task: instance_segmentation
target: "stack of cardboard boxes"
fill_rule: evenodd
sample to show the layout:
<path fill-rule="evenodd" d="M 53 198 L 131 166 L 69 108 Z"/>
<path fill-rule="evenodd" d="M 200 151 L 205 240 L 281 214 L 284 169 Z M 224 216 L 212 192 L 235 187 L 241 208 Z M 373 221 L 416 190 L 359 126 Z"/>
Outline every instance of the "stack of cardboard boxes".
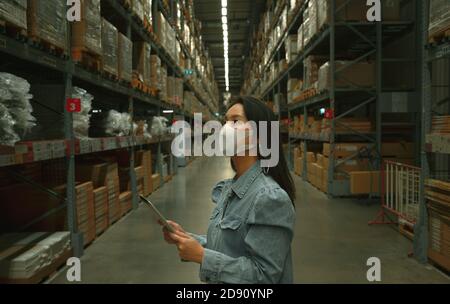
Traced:
<path fill-rule="evenodd" d="M 350 187 L 350 193 L 353 195 L 360 195 L 380 192 L 380 172 L 374 170 L 372 162 L 368 159 L 355 155 L 359 152 L 366 151 L 364 154 L 370 155 L 373 148 L 367 143 L 336 143 L 332 152 L 330 143 L 324 143 L 322 153 L 317 153 L 309 151 L 305 153 L 302 146 L 294 148 L 294 170 L 296 175 L 303 175 L 303 169 L 304 159 L 306 156 L 307 172 L 307 180 L 315 187 L 324 192 L 328 192 L 330 158 L 333 157 L 335 167 L 333 180 L 348 180 Z M 414 165 L 414 144 L 406 142 L 384 142 L 381 148 L 381 154 L 384 160 L 390 160 L 410 165 Z"/>
<path fill-rule="evenodd" d="M 108 190 L 106 186 L 96 188 L 93 192 L 94 194 L 94 205 L 95 211 L 94 209 L 95 218 L 96 234 L 99 235 L 105 231 L 108 227 Z"/>

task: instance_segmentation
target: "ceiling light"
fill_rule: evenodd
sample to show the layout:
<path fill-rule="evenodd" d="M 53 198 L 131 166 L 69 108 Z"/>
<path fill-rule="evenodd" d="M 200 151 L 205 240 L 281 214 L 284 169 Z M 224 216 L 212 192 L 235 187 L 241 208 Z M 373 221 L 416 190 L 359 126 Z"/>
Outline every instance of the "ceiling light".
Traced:
<path fill-rule="evenodd" d="M 222 16 L 222 24 L 227 24 L 227 16 Z"/>
<path fill-rule="evenodd" d="M 171 114 L 175 112 L 172 110 L 163 110 L 163 113 L 166 114 Z"/>
<path fill-rule="evenodd" d="M 226 7 L 222 7 L 222 16 L 227 16 L 227 8 Z"/>
<path fill-rule="evenodd" d="M 227 7 L 227 0 L 221 0 L 221 3 L 222 7 Z"/>

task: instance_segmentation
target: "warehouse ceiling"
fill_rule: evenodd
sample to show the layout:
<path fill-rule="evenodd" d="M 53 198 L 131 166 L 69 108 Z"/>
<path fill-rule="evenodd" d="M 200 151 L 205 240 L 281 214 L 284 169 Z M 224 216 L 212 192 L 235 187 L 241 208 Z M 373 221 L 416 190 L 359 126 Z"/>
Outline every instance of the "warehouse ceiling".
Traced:
<path fill-rule="evenodd" d="M 248 64 L 248 56 L 250 52 L 250 41 L 254 28 L 258 27 L 260 16 L 264 8 L 265 0 L 251 0 L 247 1 L 239 0 L 228 0 L 229 47 L 229 68 L 230 92 L 233 94 L 238 94 L 244 81 L 243 77 L 245 64 Z M 205 46 L 208 51 L 215 69 L 215 76 L 221 92 L 225 92 L 225 77 L 223 36 L 221 18 L 221 0 L 194 0 L 195 17 L 202 22 L 202 35 Z"/>

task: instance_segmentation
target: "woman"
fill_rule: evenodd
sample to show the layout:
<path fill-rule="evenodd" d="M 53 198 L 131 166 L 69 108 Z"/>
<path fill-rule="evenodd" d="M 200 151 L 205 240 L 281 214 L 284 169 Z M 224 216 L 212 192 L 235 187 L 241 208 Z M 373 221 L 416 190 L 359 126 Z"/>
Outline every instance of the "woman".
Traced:
<path fill-rule="evenodd" d="M 295 198 L 295 189 L 280 145 L 278 166 L 268 168 L 261 168 L 261 153 L 246 153 L 232 156 L 231 164 L 236 173 L 235 178 L 219 182 L 212 191 L 212 200 L 216 205 L 211 217 L 207 236 L 200 236 L 188 233 L 178 224 L 170 221 L 175 230 L 175 234 L 163 229 L 164 237 L 167 242 L 176 245 L 182 259 L 200 264 L 200 279 L 208 283 L 293 283 L 291 244 L 293 237 L 295 214 L 293 202 Z M 267 122 L 276 121 L 275 115 L 264 103 L 252 97 L 240 97 L 232 103 L 226 114 L 227 124 L 222 130 L 237 122 L 241 123 L 266 121 Z M 248 137 L 243 150 L 250 151 L 251 145 Z M 272 143 L 269 129 L 267 142 Z M 237 146 L 238 151 L 243 146 Z M 258 131 L 258 144 L 260 140 Z"/>

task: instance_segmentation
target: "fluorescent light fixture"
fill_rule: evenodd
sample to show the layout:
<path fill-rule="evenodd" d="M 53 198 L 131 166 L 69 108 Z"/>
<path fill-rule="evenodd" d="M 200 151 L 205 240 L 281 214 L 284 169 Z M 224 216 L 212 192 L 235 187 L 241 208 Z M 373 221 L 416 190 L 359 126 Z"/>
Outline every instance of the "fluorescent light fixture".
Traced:
<path fill-rule="evenodd" d="M 321 108 L 320 110 L 320 114 L 323 115 L 325 114 L 326 110 L 325 108 Z"/>
<path fill-rule="evenodd" d="M 163 113 L 166 114 L 170 114 L 174 113 L 174 110 L 163 110 Z"/>
<path fill-rule="evenodd" d="M 221 4 L 222 24 L 223 33 L 224 49 L 224 59 L 225 79 L 226 91 L 229 92 L 229 56 L 228 58 L 229 52 L 229 40 L 228 42 L 229 34 L 228 30 L 227 9 L 227 0 L 221 0 Z"/>

